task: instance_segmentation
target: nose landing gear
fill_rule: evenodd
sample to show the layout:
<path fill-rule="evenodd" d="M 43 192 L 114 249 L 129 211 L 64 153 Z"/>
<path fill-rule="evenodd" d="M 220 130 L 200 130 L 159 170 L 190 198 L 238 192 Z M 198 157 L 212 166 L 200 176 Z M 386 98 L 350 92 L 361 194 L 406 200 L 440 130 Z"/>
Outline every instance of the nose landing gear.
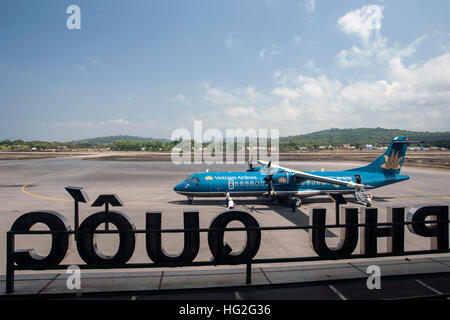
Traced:
<path fill-rule="evenodd" d="M 193 201 L 193 197 L 187 197 L 187 204 L 190 205 L 191 205 Z"/>
<path fill-rule="evenodd" d="M 362 188 L 355 191 L 355 197 L 358 203 L 365 205 L 367 207 L 371 207 L 372 203 L 372 194 L 369 192 L 367 192 Z"/>

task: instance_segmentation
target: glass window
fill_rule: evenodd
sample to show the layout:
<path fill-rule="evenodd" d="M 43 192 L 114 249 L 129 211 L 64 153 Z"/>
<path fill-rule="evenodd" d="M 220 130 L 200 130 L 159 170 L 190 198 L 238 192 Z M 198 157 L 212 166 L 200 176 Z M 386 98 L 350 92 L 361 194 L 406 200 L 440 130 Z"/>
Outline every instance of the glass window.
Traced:
<path fill-rule="evenodd" d="M 245 185 L 248 186 L 249 184 L 248 180 L 247 182 L 246 180 Z"/>
<path fill-rule="evenodd" d="M 256 186 L 259 186 L 259 182 L 257 181 L 255 182 Z"/>
<path fill-rule="evenodd" d="M 240 185 L 241 186 L 245 185 L 244 184 L 241 180 Z"/>
<path fill-rule="evenodd" d="M 253 180 L 252 182 L 251 180 L 250 185 L 253 186 L 254 184 Z"/>
<path fill-rule="evenodd" d="M 235 186 L 238 186 L 239 182 L 237 180 L 235 183 Z"/>

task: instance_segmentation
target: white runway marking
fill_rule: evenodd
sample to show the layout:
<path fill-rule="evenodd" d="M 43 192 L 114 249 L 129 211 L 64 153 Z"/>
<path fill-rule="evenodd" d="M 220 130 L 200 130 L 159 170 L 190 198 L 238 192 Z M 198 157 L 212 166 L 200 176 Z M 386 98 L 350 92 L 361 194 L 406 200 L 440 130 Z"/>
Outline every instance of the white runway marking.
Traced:
<path fill-rule="evenodd" d="M 341 298 L 341 300 L 347 300 L 347 298 L 332 285 L 329 285 L 329 288 Z"/>
<path fill-rule="evenodd" d="M 416 282 L 417 282 L 425 287 L 430 290 L 437 294 L 442 295 L 443 293 L 439 291 L 436 289 L 435 289 L 421 281 L 417 279 L 416 278 Z"/>

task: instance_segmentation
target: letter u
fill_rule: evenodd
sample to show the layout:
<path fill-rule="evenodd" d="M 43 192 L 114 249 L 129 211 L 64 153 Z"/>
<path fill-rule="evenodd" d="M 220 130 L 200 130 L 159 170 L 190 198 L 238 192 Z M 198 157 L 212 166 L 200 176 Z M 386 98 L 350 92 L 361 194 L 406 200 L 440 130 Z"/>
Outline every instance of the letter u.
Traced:
<path fill-rule="evenodd" d="M 172 255 L 165 252 L 163 248 L 161 239 L 162 237 L 161 232 L 157 231 L 153 232 L 146 231 L 146 248 L 149 258 L 156 263 L 178 263 L 180 264 L 192 262 L 196 257 L 199 251 L 200 242 L 199 229 L 199 211 L 184 211 L 184 247 L 181 253 Z M 161 230 L 161 212 L 146 212 L 146 230 Z"/>
<path fill-rule="evenodd" d="M 334 248 L 329 248 L 325 241 L 326 209 L 320 208 L 314 208 L 312 212 L 312 224 L 314 228 L 310 232 L 310 245 L 320 257 L 335 258 L 342 258 L 351 255 L 355 249 L 358 242 L 358 209 L 354 208 L 344 208 L 345 212 L 345 224 L 354 225 L 341 228 L 341 232 L 339 244 Z"/>

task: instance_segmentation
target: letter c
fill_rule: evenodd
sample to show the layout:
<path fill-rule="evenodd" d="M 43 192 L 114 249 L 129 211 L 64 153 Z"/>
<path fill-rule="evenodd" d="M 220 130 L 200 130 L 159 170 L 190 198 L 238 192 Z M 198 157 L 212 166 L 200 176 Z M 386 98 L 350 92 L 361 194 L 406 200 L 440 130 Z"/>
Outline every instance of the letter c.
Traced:
<path fill-rule="evenodd" d="M 41 266 L 58 265 L 66 256 L 70 250 L 70 235 L 66 233 L 53 233 L 52 238 L 51 249 L 49 253 L 46 257 L 40 256 L 36 253 L 35 249 L 26 249 L 16 250 L 14 253 L 14 259 L 18 266 Z M 52 211 L 36 211 L 23 214 L 13 224 L 10 231 L 27 231 L 31 229 L 31 227 L 37 223 L 43 223 L 48 227 L 50 231 L 69 231 L 71 230 L 69 222 L 67 218 L 56 212 Z"/>

